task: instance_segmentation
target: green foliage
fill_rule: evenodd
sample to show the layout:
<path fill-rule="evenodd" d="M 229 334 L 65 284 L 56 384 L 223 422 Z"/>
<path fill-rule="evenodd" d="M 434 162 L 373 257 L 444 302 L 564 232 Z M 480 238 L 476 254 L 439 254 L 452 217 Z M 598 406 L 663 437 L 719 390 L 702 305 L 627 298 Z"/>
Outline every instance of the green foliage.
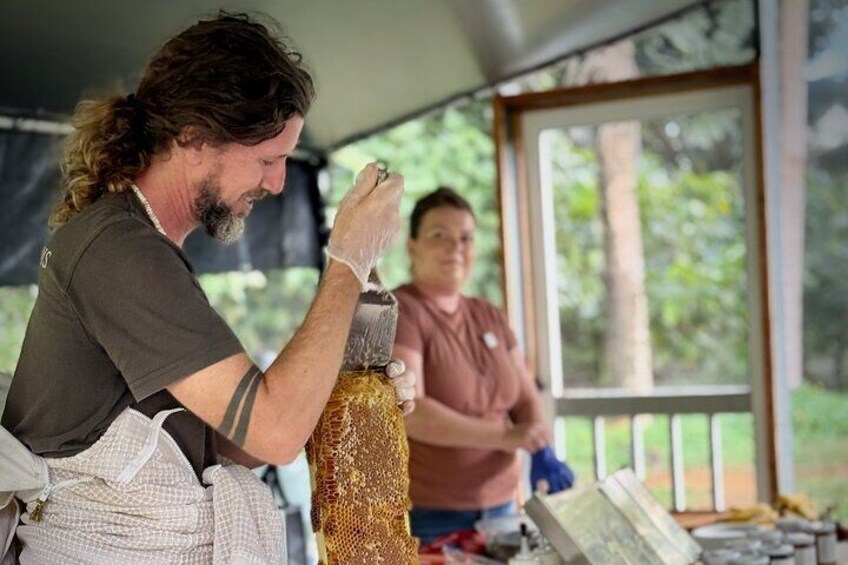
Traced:
<path fill-rule="evenodd" d="M 794 429 L 796 448 L 811 443 L 840 438 L 848 443 L 848 418 L 838 416 L 848 415 L 848 392 L 831 391 L 813 383 L 805 383 L 792 394 L 792 417 Z M 848 465 L 848 450 L 843 450 L 846 465 Z"/>
<path fill-rule="evenodd" d="M 805 250 L 804 311 L 805 372 L 808 378 L 848 391 L 848 334 L 845 322 L 848 318 L 848 189 L 848 173 L 837 175 L 818 169 L 812 169 L 808 175 L 807 190 L 807 218 Z"/>
<path fill-rule="evenodd" d="M 733 162 L 723 169 L 681 166 L 658 154 L 645 142 L 638 166 L 638 187 L 655 378 L 659 384 L 747 383 L 747 291 L 744 204 L 738 169 L 741 153 L 737 144 Z M 546 131 L 542 142 L 549 144 L 556 222 L 555 231 L 558 260 L 560 319 L 564 344 L 563 361 L 569 386 L 593 386 L 609 384 L 598 381 L 601 349 L 605 327 L 606 293 L 603 280 L 605 266 L 596 159 L 589 141 L 593 135 L 591 128 L 582 127 L 561 131 Z M 642 129 L 644 136 L 654 129 L 667 130 L 667 124 L 693 121 L 685 116 L 647 122 Z M 705 150 L 709 142 L 718 143 L 727 136 L 713 135 L 707 127 L 700 137 L 690 136 L 696 150 Z M 738 128 L 738 112 L 730 111 L 700 115 L 705 123 L 712 117 L 723 124 L 735 119 Z M 688 142 L 681 139 L 677 152 L 679 160 L 690 154 Z"/>
<path fill-rule="evenodd" d="M 844 480 L 848 469 L 848 419 L 837 417 L 848 413 L 848 393 L 839 393 L 805 382 L 792 395 L 791 403 L 796 469 L 796 491 L 811 495 L 821 509 L 838 503 L 836 517 L 848 521 L 848 483 Z M 755 488 L 753 468 L 755 457 L 753 418 L 751 414 L 720 414 L 724 468 L 736 476 L 746 476 L 737 472 L 749 470 L 750 484 L 748 490 L 752 493 Z M 570 463 L 582 481 L 593 480 L 593 442 L 591 421 L 583 418 L 564 418 L 566 450 Z M 708 447 L 708 421 L 704 415 L 682 416 L 684 469 L 688 473 L 708 470 L 710 463 Z M 649 485 L 655 482 L 651 479 L 668 474 L 670 464 L 667 416 L 651 417 L 644 427 L 645 452 Z M 610 471 L 631 464 L 629 419 L 609 418 L 606 427 L 607 466 Z M 687 490 L 687 500 L 695 506 L 706 507 L 709 503 L 707 488 Z M 670 490 L 661 484 L 651 489 L 662 502 L 670 504 Z"/>
<path fill-rule="evenodd" d="M 17 363 L 29 317 L 37 295 L 37 286 L 8 287 L 0 287 L 0 372 L 13 373 Z"/>
<path fill-rule="evenodd" d="M 689 508 L 708 508 L 712 502 L 709 496 L 709 484 L 694 486 L 693 474 L 709 469 L 709 424 L 706 415 L 686 415 L 681 417 L 683 463 L 689 485 L 685 491 Z M 670 465 L 669 420 L 667 416 L 651 416 L 644 420 L 643 429 L 647 482 L 652 493 L 666 506 L 671 506 L 671 497 L 669 477 Z M 722 453 L 725 470 L 750 469 L 752 480 L 755 453 L 753 419 L 750 414 L 727 413 L 718 416 L 722 437 Z M 580 480 L 586 482 L 594 480 L 592 422 L 582 418 L 564 418 L 567 458 Z M 609 473 L 619 468 L 632 465 L 630 437 L 631 431 L 629 418 L 607 418 L 605 426 L 607 469 Z"/>
<path fill-rule="evenodd" d="M 200 282 L 212 305 L 232 328 L 252 359 L 264 368 L 272 361 L 298 328 L 307 312 L 316 291 L 318 280 L 318 270 L 299 267 L 262 273 L 257 271 L 210 274 L 200 276 Z"/>
<path fill-rule="evenodd" d="M 755 16 L 753 2 L 736 0 L 711 2 L 702 10 L 697 10 L 684 17 L 665 23 L 660 27 L 637 36 L 637 62 L 644 74 L 663 74 L 709 68 L 724 65 L 744 64 L 755 57 L 752 33 Z"/>
<path fill-rule="evenodd" d="M 404 176 L 406 188 L 402 204 L 402 215 L 408 219 L 416 200 L 442 185 L 453 187 L 469 201 L 477 217 L 477 263 L 466 289 L 469 294 L 486 297 L 497 305 L 503 302 L 500 280 L 500 226 L 497 208 L 497 189 L 495 184 L 494 145 L 491 135 L 491 109 L 487 100 L 466 105 L 461 110 L 450 108 L 421 119 L 412 121 L 345 147 L 332 154 L 330 206 L 336 206 L 350 186 L 359 170 L 370 161 L 380 160 Z M 405 242 L 408 232 L 408 224 L 393 250 L 386 255 L 378 267 L 385 284 L 393 288 L 409 280 L 409 264 L 405 249 Z"/>

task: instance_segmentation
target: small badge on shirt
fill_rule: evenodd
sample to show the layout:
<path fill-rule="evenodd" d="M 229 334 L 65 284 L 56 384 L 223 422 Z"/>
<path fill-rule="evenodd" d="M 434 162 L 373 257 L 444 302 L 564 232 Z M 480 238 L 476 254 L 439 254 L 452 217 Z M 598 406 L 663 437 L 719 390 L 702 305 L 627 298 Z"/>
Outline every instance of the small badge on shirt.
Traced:
<path fill-rule="evenodd" d="M 495 334 L 491 330 L 484 333 L 482 337 L 485 344 L 489 349 L 494 349 L 498 346 L 499 342 Z"/>

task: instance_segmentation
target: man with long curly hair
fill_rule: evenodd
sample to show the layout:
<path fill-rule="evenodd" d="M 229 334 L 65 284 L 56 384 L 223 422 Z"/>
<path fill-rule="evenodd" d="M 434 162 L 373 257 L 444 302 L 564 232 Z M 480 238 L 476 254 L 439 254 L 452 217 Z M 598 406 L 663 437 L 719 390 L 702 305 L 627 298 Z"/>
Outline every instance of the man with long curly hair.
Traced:
<path fill-rule="evenodd" d="M 82 102 L 77 109 L 63 162 L 64 197 L 50 218 L 55 231 L 42 254 L 39 292 L 3 416 L 0 443 L 21 456 L 7 476 L 28 468 L 43 479 L 42 488 L 16 494 L 26 503 L 18 533 L 23 563 L 264 563 L 284 560 L 282 525 L 268 491 L 243 465 L 219 465 L 219 456 L 245 465 L 290 463 L 306 442 L 334 386 L 356 301 L 376 260 L 391 243 L 399 227 L 398 208 L 404 181 L 397 174 L 381 180 L 374 163 L 365 168 L 340 206 L 327 249 L 329 260 L 319 291 L 299 331 L 265 373 L 254 365 L 231 330 L 210 306 L 181 247 L 187 235 L 201 224 L 211 236 L 228 243 L 238 238 L 255 200 L 282 192 L 287 158 L 295 149 L 314 94 L 313 81 L 296 54 L 264 26 L 248 16 L 225 14 L 197 23 L 165 43 L 151 58 L 135 93 Z M 390 364 L 399 399 L 410 406 L 412 385 L 401 364 Z M 18 504 L 0 492 L 0 503 L 7 513 Z"/>

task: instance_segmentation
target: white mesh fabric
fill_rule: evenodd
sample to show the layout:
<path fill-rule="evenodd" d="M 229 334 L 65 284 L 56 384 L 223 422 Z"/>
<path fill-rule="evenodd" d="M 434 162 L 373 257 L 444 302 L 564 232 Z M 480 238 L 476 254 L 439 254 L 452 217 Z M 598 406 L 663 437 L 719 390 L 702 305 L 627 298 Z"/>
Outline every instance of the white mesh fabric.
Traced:
<path fill-rule="evenodd" d="M 154 421 L 129 408 L 119 416 L 106 432 L 91 448 L 71 458 L 46 459 L 50 472 L 50 482 L 55 485 L 65 481 L 89 477 L 96 480 L 53 491 L 44 507 L 42 521 L 35 523 L 29 518 L 35 503 L 29 503 L 17 535 L 24 545 L 21 564 L 87 563 L 131 565 L 145 563 L 216 564 L 241 562 L 226 559 L 227 555 L 239 555 L 241 544 L 255 545 L 257 539 L 263 540 L 258 549 L 245 550 L 245 554 L 262 554 L 265 561 L 244 561 L 250 563 L 282 563 L 282 553 L 264 552 L 284 539 L 284 529 L 267 487 L 247 470 L 236 466 L 224 468 L 214 475 L 219 478 L 234 474 L 240 477 L 243 496 L 239 500 L 230 495 L 232 506 L 213 503 L 213 491 L 227 495 L 227 488 L 202 487 L 189 463 L 171 436 L 159 427 L 155 448 L 138 469 L 127 470 L 144 448 Z M 230 531 L 236 521 L 230 516 L 246 514 L 265 519 L 271 506 L 275 520 L 268 518 L 267 527 L 248 535 L 246 526 Z M 127 482 L 118 481 L 122 474 L 133 477 Z M 252 482 L 243 477 L 241 471 L 252 476 Z"/>

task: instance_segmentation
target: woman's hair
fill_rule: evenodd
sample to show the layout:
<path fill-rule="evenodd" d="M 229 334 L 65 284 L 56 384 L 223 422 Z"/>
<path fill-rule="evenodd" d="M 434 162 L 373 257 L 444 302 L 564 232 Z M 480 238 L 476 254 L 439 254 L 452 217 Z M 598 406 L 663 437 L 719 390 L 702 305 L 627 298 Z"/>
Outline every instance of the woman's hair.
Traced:
<path fill-rule="evenodd" d="M 421 223 L 425 214 L 432 209 L 444 207 L 451 207 L 469 212 L 476 221 L 476 217 L 468 201 L 451 188 L 443 186 L 428 194 L 419 199 L 415 204 L 410 219 L 410 238 L 417 239 Z"/>
<path fill-rule="evenodd" d="M 137 176 L 148 168 L 154 156 L 168 151 L 175 141 L 184 146 L 197 140 L 216 145 L 233 142 L 254 145 L 278 135 L 292 116 L 306 116 L 314 96 L 314 85 L 310 75 L 301 63 L 301 56 L 291 50 L 264 25 L 247 15 L 222 12 L 216 18 L 198 22 L 162 45 L 149 62 L 135 93 L 80 102 L 72 119 L 75 131 L 68 137 L 61 166 L 64 184 L 64 198 L 51 214 L 50 227 L 59 227 L 107 192 L 124 192 Z M 194 134 L 191 140 L 177 138 L 186 127 Z"/>

